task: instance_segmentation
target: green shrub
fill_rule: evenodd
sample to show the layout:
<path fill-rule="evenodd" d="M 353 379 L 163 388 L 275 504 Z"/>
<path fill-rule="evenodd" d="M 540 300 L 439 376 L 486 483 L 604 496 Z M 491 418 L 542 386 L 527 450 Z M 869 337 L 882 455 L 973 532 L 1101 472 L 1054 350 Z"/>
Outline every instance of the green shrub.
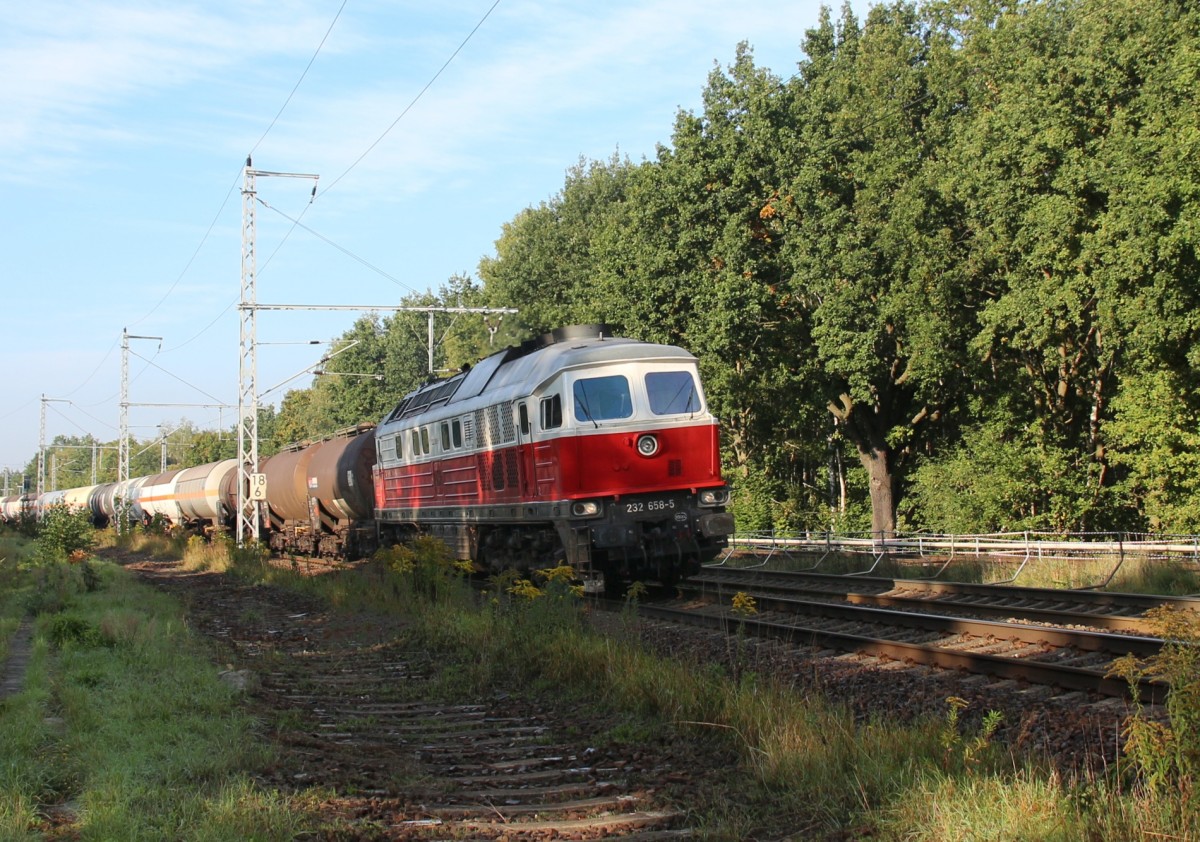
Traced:
<path fill-rule="evenodd" d="M 1125 723 L 1125 753 L 1130 759 L 1142 785 L 1154 796 L 1170 790 L 1187 802 L 1200 775 L 1200 617 L 1193 612 L 1177 610 L 1168 605 L 1150 610 L 1145 616 L 1155 622 L 1165 642 L 1159 654 L 1140 661 L 1131 654 L 1119 659 L 1109 673 L 1127 679 L 1133 691 L 1134 713 Z M 1170 686 L 1166 704 L 1167 722 L 1149 717 L 1138 699 L 1137 683 L 1146 678 L 1165 680 Z"/>
<path fill-rule="evenodd" d="M 92 548 L 94 539 L 94 528 L 89 511 L 83 510 L 73 510 L 65 504 L 53 504 L 45 510 L 39 525 L 36 541 L 38 559 L 43 562 L 60 561 L 68 559 L 74 554 L 85 553 Z"/>

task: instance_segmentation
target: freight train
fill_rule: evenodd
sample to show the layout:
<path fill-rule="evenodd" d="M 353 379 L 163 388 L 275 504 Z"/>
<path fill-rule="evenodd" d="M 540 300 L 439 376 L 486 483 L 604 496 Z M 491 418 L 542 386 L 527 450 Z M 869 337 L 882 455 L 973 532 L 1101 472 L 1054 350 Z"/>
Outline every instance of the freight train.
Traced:
<path fill-rule="evenodd" d="M 567 327 L 492 355 L 450 377 L 432 381 L 406 395 L 378 424 L 362 426 L 327 439 L 291 447 L 260 461 L 257 471 L 267 479 L 259 540 L 276 551 L 355 559 L 421 533 L 435 535 L 481 572 L 570 564 L 590 592 L 637 580 L 667 584 L 687 576 L 725 547 L 735 524 L 726 509 L 730 493 L 721 473 L 718 424 L 707 406 L 695 357 L 678 347 L 615 337 L 604 325 Z M 123 517 L 196 530 L 233 529 L 237 502 L 237 460 L 226 460 L 147 477 L 0 501 L 0 515 L 9 519 L 59 503 L 90 511 L 99 526 Z"/>

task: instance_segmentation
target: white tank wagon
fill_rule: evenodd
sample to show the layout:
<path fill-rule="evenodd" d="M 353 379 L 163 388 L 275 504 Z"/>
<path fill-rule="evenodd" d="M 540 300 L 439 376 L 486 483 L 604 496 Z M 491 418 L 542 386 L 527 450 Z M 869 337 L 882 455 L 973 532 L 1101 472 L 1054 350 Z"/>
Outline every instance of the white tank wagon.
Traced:
<path fill-rule="evenodd" d="M 65 503 L 71 512 L 88 512 L 90 515 L 92 511 L 90 502 L 92 494 L 98 486 L 93 485 L 84 487 L 69 489 L 65 490 L 62 502 Z"/>
<path fill-rule="evenodd" d="M 228 489 L 236 481 L 237 459 L 228 459 L 214 463 L 208 463 L 183 470 L 179 475 L 176 482 L 175 494 L 183 523 L 193 528 L 220 527 L 234 515 L 225 502 L 226 493 L 222 489 Z"/>
<path fill-rule="evenodd" d="M 116 483 L 112 496 L 112 508 L 107 510 L 110 516 L 116 518 L 118 507 L 126 511 L 126 516 L 130 521 L 141 522 L 145 516 L 139 501 L 141 489 L 150 478 L 143 476 L 129 479 Z"/>
<path fill-rule="evenodd" d="M 157 515 L 170 525 L 182 524 L 183 518 L 177 495 L 177 483 L 182 471 L 177 469 L 150 477 L 139 490 L 137 500 L 141 508 L 143 522 L 151 522 Z"/>

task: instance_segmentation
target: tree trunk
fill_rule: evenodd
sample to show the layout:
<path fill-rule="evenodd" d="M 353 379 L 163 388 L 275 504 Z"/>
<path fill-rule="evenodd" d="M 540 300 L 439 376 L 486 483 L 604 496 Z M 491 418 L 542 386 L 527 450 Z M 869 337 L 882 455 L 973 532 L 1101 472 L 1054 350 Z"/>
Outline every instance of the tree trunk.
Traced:
<path fill-rule="evenodd" d="M 829 403 L 828 408 L 842 426 L 846 438 L 854 444 L 858 452 L 860 462 L 867 471 L 872 511 L 872 532 L 874 538 L 892 538 L 895 532 L 895 479 L 892 468 L 892 451 L 887 445 L 883 430 L 873 426 L 874 413 L 857 412 L 855 403 L 849 394 L 844 393 Z"/>
<path fill-rule="evenodd" d="M 872 537 L 878 539 L 888 539 L 894 537 L 895 527 L 894 477 L 891 468 L 891 453 L 886 447 L 872 446 L 856 443 L 861 463 L 868 473 L 872 515 Z"/>

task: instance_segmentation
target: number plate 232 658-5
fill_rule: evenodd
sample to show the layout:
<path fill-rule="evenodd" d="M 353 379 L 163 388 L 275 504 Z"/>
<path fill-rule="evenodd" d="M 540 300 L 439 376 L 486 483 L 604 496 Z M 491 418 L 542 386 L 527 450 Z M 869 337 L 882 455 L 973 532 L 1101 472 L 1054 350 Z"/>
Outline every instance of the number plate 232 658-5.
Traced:
<path fill-rule="evenodd" d="M 653 499 L 649 500 L 630 501 L 625 503 L 625 513 L 633 515 L 646 514 L 665 514 L 674 511 L 677 507 L 677 502 L 673 499 Z"/>

